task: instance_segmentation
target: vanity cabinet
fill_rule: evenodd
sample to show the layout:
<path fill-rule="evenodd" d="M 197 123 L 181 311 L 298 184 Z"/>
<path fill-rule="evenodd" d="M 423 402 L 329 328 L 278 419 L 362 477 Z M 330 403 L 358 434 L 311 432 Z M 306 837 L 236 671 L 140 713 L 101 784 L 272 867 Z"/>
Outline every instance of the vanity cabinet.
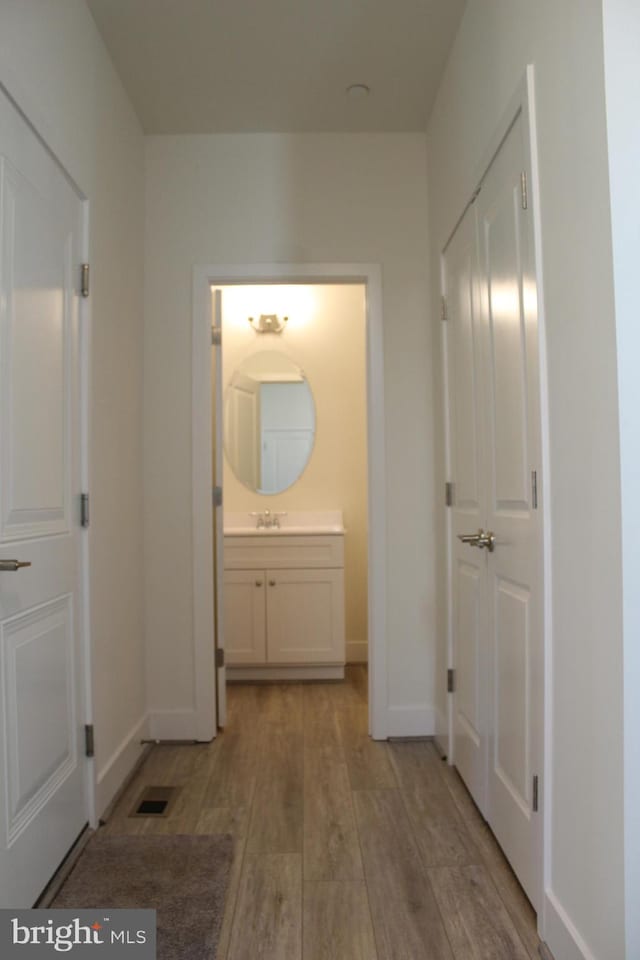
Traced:
<path fill-rule="evenodd" d="M 263 534 L 256 537 L 225 537 L 224 608 L 225 659 L 231 679 L 341 678 L 344 674 L 345 650 L 344 613 L 344 553 L 342 536 L 283 536 Z"/>

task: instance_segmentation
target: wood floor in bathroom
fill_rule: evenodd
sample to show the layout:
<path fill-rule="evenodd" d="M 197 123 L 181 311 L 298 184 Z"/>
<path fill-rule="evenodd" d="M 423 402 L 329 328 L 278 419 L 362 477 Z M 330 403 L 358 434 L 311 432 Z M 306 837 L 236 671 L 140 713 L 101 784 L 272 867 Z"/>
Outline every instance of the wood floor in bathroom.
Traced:
<path fill-rule="evenodd" d="M 211 745 L 156 746 L 103 829 L 112 832 L 231 833 L 237 842 L 217 960 L 539 960 L 534 912 L 456 772 L 440 760 L 429 741 L 376 743 L 367 736 L 366 667 L 349 667 L 344 684 L 230 685 L 227 729 Z M 165 819 L 132 819 L 127 816 L 143 785 L 163 783 L 183 787 L 171 815 Z"/>

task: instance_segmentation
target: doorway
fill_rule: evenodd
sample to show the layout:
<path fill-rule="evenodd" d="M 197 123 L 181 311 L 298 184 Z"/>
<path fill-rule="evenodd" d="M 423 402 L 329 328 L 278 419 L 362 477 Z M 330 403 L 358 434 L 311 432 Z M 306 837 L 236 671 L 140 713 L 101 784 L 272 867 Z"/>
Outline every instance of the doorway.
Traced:
<path fill-rule="evenodd" d="M 285 285 L 302 296 L 309 286 L 360 287 L 365 301 L 367 455 L 366 459 L 368 548 L 366 552 L 367 576 L 367 642 L 369 661 L 369 730 L 374 739 L 386 738 L 385 712 L 386 668 L 384 648 L 385 599 L 384 548 L 384 459 L 382 341 L 379 268 L 373 265 L 273 265 L 251 267 L 197 267 L 194 272 L 193 405 L 194 441 L 193 445 L 195 612 L 197 710 L 205 740 L 214 736 L 215 670 L 211 649 L 215 613 L 209 585 L 213 582 L 213 538 L 202 518 L 210 515 L 214 457 L 213 420 L 211 410 L 212 364 L 203 362 L 202 350 L 211 348 L 211 316 L 216 327 L 216 306 L 222 289 L 222 303 L 227 292 Z M 289 471 L 291 462 L 309 447 L 309 438 L 302 423 L 289 423 L 279 436 L 271 434 L 265 468 L 252 453 L 256 444 L 236 446 L 235 452 L 242 460 L 241 472 L 249 471 L 259 483 L 271 483 L 274 478 L 274 458 L 280 461 L 279 471 Z M 225 417 L 231 415 L 250 423 L 256 404 L 240 370 L 237 403 L 225 406 Z M 258 338 L 247 322 L 257 309 L 242 318 L 242 328 L 254 344 Z M 340 350 L 339 335 L 333 337 L 332 350 Z M 307 596 L 313 597 L 311 583 L 306 583 Z M 271 310 L 261 309 L 259 315 L 272 316 Z M 325 590 L 335 589 L 325 577 Z M 376 503 L 375 524 L 372 520 L 372 505 Z M 252 503 L 243 503 L 243 507 L 255 506 L 255 490 Z M 246 483 L 239 485 L 249 497 Z M 292 591 L 295 585 L 287 582 L 286 589 Z M 279 343 L 287 344 L 287 332 Z M 219 323 L 223 328 L 224 306 Z M 275 335 L 269 331 L 268 336 L 275 343 Z M 290 331 L 296 329 L 292 318 Z M 222 375 L 225 386 L 229 376 Z M 266 403 L 273 405 L 272 395 Z"/>

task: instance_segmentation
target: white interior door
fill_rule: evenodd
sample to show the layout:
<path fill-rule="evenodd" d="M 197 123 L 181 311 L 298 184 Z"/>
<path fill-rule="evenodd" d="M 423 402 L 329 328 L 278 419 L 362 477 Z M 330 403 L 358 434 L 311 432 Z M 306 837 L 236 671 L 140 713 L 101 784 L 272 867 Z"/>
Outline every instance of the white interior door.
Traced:
<path fill-rule="evenodd" d="M 485 814 L 487 769 L 486 710 L 488 666 L 486 652 L 487 609 L 486 590 L 486 558 L 480 550 L 460 540 L 461 536 L 476 533 L 483 523 L 486 510 L 486 486 L 484 482 L 482 327 L 478 301 L 477 238 L 475 209 L 471 207 L 460 224 L 444 255 L 444 288 L 447 306 L 447 327 L 449 442 L 451 475 L 455 480 L 452 513 L 451 571 L 455 686 L 453 701 L 455 763 L 480 810 Z"/>
<path fill-rule="evenodd" d="M 452 627 L 455 676 L 454 709 L 454 761 L 535 907 L 540 903 L 543 834 L 537 808 L 543 737 L 543 548 L 541 514 L 537 504 L 541 441 L 537 295 L 533 227 L 526 186 L 531 182 L 526 122 L 522 112 L 511 128 L 483 180 L 477 199 L 469 208 L 444 254 L 443 277 L 447 308 L 450 463 L 455 486 L 451 528 Z M 460 537 L 481 530 L 492 540 L 493 549 L 460 541 Z"/>
<path fill-rule="evenodd" d="M 213 501 L 214 547 L 214 642 L 216 653 L 216 712 L 217 726 L 221 728 L 226 725 L 226 668 L 224 664 L 224 530 L 222 493 L 223 479 L 223 427 L 222 354 L 222 291 L 216 290 L 214 294 L 214 316 L 213 320 L 214 334 L 212 338 L 212 396 L 213 412 L 212 421 L 213 435 L 212 439 L 213 461 L 212 468 L 214 491 Z M 217 664 L 220 656 L 222 663 Z"/>
<path fill-rule="evenodd" d="M 82 733 L 84 720 L 79 506 L 80 477 L 78 281 L 81 257 L 82 204 L 54 161 L 10 103 L 0 93 L 0 562 L 0 667 L 0 907 L 31 907 L 87 821 Z M 31 564 L 11 573 L 13 560 Z"/>
<path fill-rule="evenodd" d="M 486 354 L 487 500 L 486 526 L 495 536 L 495 551 L 487 554 L 489 612 L 488 619 L 491 670 L 489 692 L 491 706 L 488 778 L 488 820 L 530 899 L 537 906 L 541 884 L 542 849 L 540 819 L 534 810 L 534 778 L 541 773 L 543 682 L 543 590 L 541 513 L 534 499 L 540 462 L 540 430 L 538 320 L 532 215 L 522 185 L 523 172 L 530 183 L 525 120 L 520 114 L 487 174 L 477 201 L 484 287 L 482 304 Z"/>

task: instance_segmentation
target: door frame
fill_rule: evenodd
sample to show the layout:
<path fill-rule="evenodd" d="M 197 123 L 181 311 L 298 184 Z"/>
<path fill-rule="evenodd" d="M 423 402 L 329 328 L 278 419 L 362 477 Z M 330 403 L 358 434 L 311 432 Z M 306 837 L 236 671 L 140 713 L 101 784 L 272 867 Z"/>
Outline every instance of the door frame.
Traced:
<path fill-rule="evenodd" d="M 82 678 L 80 711 L 84 725 L 93 725 L 92 639 L 90 602 L 91 560 L 89 527 L 80 526 L 79 535 L 78 577 L 79 591 L 76 615 L 76 627 L 80 632 L 79 645 L 82 661 L 76 665 Z M 81 490 L 90 492 L 91 396 L 91 341 L 92 321 L 91 298 L 79 295 L 78 313 L 79 335 L 78 350 L 79 374 L 79 427 L 76 439 L 79 445 L 80 476 Z M 80 239 L 81 263 L 90 263 L 90 201 L 65 164 L 49 143 L 47 125 L 34 102 L 25 102 L 24 108 L 6 84 L 0 81 L 0 93 L 17 112 L 62 173 L 80 202 L 82 210 L 82 235 Z M 84 744 L 78 744 L 78 757 L 84 764 L 84 804 L 88 826 L 95 829 L 98 825 L 97 794 L 97 765 L 94 757 L 85 756 Z M 78 263 L 78 283 L 80 266 Z M 80 505 L 76 507 L 79 515 Z"/>
<path fill-rule="evenodd" d="M 374 739 L 387 739 L 386 579 L 386 471 L 385 442 L 382 287 L 380 265 L 370 263 L 264 263 L 197 265 L 192 269 L 192 519 L 194 679 L 197 740 L 212 740 L 215 736 L 215 667 L 213 659 L 213 614 L 212 464 L 211 365 L 210 361 L 212 308 L 211 287 L 228 284 L 279 283 L 283 284 L 358 283 L 366 287 L 367 437 L 368 443 L 368 646 L 369 668 L 369 732 Z"/>
<path fill-rule="evenodd" d="M 445 270 L 444 253 L 468 209 L 473 202 L 491 164 L 519 115 L 523 116 L 532 181 L 529 187 L 529 201 L 532 209 L 538 308 L 540 415 L 540 435 L 541 457 L 539 489 L 542 518 L 542 635 L 543 678 L 541 686 L 543 727 L 540 736 L 542 783 L 539 814 L 542 850 L 541 888 L 539 892 L 538 932 L 543 940 L 546 926 L 546 891 L 551 885 L 552 711 L 552 595 L 551 560 L 552 554 L 550 439 L 548 395 L 548 374 L 544 293 L 542 230 L 541 225 L 539 159 L 535 93 L 535 68 L 529 64 L 521 81 L 503 113 L 476 167 L 470 198 L 441 249 L 440 262 L 440 292 L 445 290 Z M 450 510 L 445 508 L 446 561 L 447 667 L 455 668 L 454 655 L 452 559 L 451 537 L 452 529 Z M 441 360 L 443 371 L 444 449 L 447 480 L 451 477 L 451 418 L 448 369 L 449 349 L 447 324 L 442 323 Z M 455 746 L 453 704 L 454 694 L 447 695 L 447 751 L 449 764 L 455 763 Z"/>

